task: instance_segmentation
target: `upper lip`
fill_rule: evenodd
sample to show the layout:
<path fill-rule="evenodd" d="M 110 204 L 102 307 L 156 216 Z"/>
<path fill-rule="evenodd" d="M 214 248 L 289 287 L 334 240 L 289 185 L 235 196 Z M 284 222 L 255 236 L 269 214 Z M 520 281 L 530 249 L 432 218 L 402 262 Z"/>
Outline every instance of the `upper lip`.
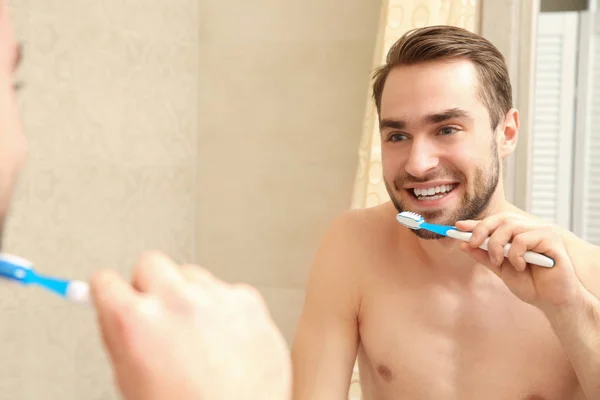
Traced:
<path fill-rule="evenodd" d="M 421 183 L 417 184 L 413 184 L 405 186 L 405 189 L 425 189 L 434 188 L 438 186 L 447 185 L 452 185 L 457 184 L 457 182 L 449 181 L 433 181 L 429 182 Z"/>

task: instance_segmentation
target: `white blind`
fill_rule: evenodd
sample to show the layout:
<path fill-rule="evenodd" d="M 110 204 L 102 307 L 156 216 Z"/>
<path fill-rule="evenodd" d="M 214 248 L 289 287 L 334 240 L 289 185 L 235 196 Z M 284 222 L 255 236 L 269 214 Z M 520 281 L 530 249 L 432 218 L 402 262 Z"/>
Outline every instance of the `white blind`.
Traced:
<path fill-rule="evenodd" d="M 580 45 L 577 120 L 577 136 L 574 173 L 573 177 L 574 183 L 574 232 L 595 245 L 600 245 L 600 129 L 600 66 L 600 14 L 591 14 L 587 12 L 582 14 L 581 22 Z"/>
<path fill-rule="evenodd" d="M 573 154 L 574 123 L 577 33 L 578 13 L 542 13 L 539 17 L 536 48 L 533 123 L 532 129 L 530 213 L 569 229 L 571 221 L 571 173 Z"/>
<path fill-rule="evenodd" d="M 600 66 L 597 61 L 600 60 L 600 39 L 598 29 L 596 29 L 596 40 L 594 40 L 593 92 L 591 110 L 591 126 L 585 164 L 588 170 L 586 174 L 585 209 L 585 229 L 584 234 L 587 239 L 595 244 L 600 245 L 600 132 L 598 128 L 600 124 Z"/>

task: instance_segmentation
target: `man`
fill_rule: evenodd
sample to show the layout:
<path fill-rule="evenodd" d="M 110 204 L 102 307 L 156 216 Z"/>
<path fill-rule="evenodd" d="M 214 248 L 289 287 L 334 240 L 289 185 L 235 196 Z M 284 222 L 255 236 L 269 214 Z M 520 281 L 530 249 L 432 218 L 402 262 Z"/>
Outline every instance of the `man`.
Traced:
<path fill-rule="evenodd" d="M 101 330 L 120 390 L 126 400 L 154 400 L 175 399 L 179 400 L 280 399 L 289 398 L 291 387 L 290 360 L 284 340 L 269 317 L 267 310 L 254 289 L 236 285 L 227 285 L 210 276 L 205 270 L 195 266 L 178 266 L 162 254 L 150 252 L 139 259 L 131 285 L 110 271 L 98 271 L 91 281 L 92 294 Z M 0 0 L 0 221 L 4 221 L 19 171 L 25 159 L 26 142 L 18 115 L 13 84 L 15 70 L 20 60 L 20 49 L 15 40 L 5 0 Z"/>
<path fill-rule="evenodd" d="M 506 201 L 502 179 L 502 162 L 516 147 L 519 124 L 518 112 L 512 107 L 511 88 L 504 58 L 487 40 L 457 27 L 426 27 L 407 33 L 390 49 L 385 65 L 376 71 L 373 92 L 380 124 L 383 176 L 392 201 L 369 209 L 349 211 L 334 221 L 317 254 L 310 274 L 305 305 L 292 350 L 295 400 L 346 399 L 353 366 L 357 356 L 364 399 L 542 399 L 547 400 L 600 399 L 600 250 L 571 234 L 524 213 Z M 458 226 L 462 230 L 475 232 L 470 244 L 421 231 L 412 231 L 396 222 L 396 214 L 406 210 L 421 214 L 428 222 Z M 556 261 L 553 269 L 527 265 L 522 256 L 528 250 L 545 254 Z M 477 248 L 490 235 L 489 252 Z M 512 246 L 505 259 L 502 248 L 510 241 Z"/>

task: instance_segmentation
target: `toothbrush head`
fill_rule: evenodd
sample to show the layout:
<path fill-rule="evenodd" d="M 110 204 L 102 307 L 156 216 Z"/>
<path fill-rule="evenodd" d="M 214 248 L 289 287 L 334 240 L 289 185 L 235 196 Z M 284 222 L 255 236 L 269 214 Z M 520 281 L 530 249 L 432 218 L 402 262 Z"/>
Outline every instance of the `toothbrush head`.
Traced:
<path fill-rule="evenodd" d="M 10 279 L 15 281 L 22 282 L 27 279 L 28 273 L 32 268 L 32 263 L 29 261 L 22 258 L 7 254 L 3 253 L 0 253 L 0 277 Z"/>
<path fill-rule="evenodd" d="M 71 280 L 67 288 L 65 297 L 70 300 L 75 302 L 82 303 L 89 303 L 91 302 L 90 298 L 90 294 L 89 283 L 77 280 Z"/>
<path fill-rule="evenodd" d="M 398 214 L 396 218 L 401 224 L 411 229 L 416 230 L 421 229 L 421 225 L 424 221 L 424 218 L 419 214 L 407 211 L 405 211 Z"/>

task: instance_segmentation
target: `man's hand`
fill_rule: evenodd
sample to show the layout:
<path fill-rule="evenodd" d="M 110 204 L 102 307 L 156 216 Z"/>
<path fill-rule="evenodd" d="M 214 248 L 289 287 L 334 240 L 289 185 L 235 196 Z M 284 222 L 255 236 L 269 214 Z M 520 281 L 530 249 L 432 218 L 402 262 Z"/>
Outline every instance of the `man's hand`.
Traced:
<path fill-rule="evenodd" d="M 545 311 L 578 301 L 585 289 L 575 273 L 573 265 L 560 235 L 551 226 L 518 214 L 498 214 L 486 218 L 481 221 L 460 221 L 455 226 L 460 230 L 473 232 L 471 243 L 462 243 L 461 248 L 477 261 L 487 267 L 502 279 L 509 289 L 520 299 Z M 529 264 L 523 258 L 526 251 L 538 252 L 554 259 L 555 265 L 552 269 Z M 478 248 L 489 235 L 488 252 Z M 512 243 L 507 258 L 504 257 L 504 247 L 508 242 Z"/>
<path fill-rule="evenodd" d="M 117 383 L 126 400 L 162 400 L 289 399 L 291 392 L 291 369 L 288 349 L 282 337 L 271 320 L 259 294 L 250 287 L 224 284 L 199 267 L 189 265 L 179 266 L 162 254 L 152 253 L 142 257 L 136 266 L 131 286 L 111 271 L 99 271 L 91 281 L 92 293 L 104 342 L 111 359 Z"/>

